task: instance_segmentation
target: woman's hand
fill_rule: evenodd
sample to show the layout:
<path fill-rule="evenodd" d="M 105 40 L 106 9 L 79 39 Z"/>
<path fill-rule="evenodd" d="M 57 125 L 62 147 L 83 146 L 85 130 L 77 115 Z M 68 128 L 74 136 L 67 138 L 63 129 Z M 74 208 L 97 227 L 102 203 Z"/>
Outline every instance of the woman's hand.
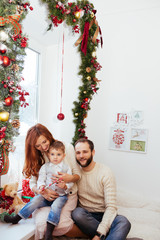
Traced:
<path fill-rule="evenodd" d="M 55 200 L 59 195 L 53 190 L 51 189 L 46 188 L 46 190 L 45 188 L 42 194 L 41 194 L 46 200 L 51 201 Z"/>

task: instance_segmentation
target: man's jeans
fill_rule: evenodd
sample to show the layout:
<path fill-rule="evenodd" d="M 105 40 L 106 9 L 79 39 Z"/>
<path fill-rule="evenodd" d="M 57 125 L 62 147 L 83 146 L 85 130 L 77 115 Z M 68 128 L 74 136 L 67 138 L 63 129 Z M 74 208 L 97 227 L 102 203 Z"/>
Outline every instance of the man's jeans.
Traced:
<path fill-rule="evenodd" d="M 18 214 L 21 217 L 25 219 L 29 217 L 36 209 L 44 207 L 49 206 L 51 207 L 47 220 L 47 222 L 49 222 L 54 225 L 58 225 L 62 208 L 68 199 L 67 195 L 61 196 L 60 196 L 53 201 L 47 201 L 42 195 L 38 195 L 36 196 L 22 208 Z"/>
<path fill-rule="evenodd" d="M 92 238 L 96 235 L 96 231 L 100 222 L 101 222 L 102 218 L 104 213 L 98 212 L 97 213 L 89 212 L 85 209 L 78 207 L 72 212 L 72 217 L 75 222 L 76 225 L 81 229 L 83 233 L 87 234 L 88 236 Z M 109 233 L 106 235 L 104 239 L 107 240 L 125 240 L 128 233 L 131 227 L 131 225 L 129 221 L 123 216 L 117 215 L 111 225 Z"/>

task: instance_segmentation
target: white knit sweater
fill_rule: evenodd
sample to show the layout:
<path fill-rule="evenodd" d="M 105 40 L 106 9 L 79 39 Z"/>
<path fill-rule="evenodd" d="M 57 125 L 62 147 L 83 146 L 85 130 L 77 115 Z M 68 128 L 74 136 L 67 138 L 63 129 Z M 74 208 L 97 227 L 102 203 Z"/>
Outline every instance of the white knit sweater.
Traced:
<path fill-rule="evenodd" d="M 78 188 L 79 206 L 84 208 L 88 210 L 90 212 L 104 212 L 103 218 L 101 222 L 98 227 L 97 231 L 105 235 L 106 235 L 109 230 L 112 223 L 117 214 L 116 197 L 116 185 L 114 176 L 111 170 L 106 166 L 99 163 L 96 163 L 94 167 L 91 171 L 87 172 L 83 171 L 83 168 L 81 174 L 81 178 L 78 183 Z"/>

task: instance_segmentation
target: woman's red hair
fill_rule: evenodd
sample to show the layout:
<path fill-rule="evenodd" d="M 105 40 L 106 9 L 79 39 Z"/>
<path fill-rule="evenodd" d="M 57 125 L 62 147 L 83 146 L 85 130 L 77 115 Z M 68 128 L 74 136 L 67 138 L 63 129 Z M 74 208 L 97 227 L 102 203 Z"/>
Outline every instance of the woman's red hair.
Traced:
<path fill-rule="evenodd" d="M 45 162 L 42 155 L 41 151 L 37 150 L 35 146 L 36 143 L 38 138 L 43 135 L 45 137 L 49 140 L 50 144 L 55 141 L 55 140 L 50 132 L 46 127 L 39 123 L 32 127 L 28 130 L 25 142 L 25 162 L 23 170 L 23 174 L 28 178 L 32 176 L 34 176 L 38 177 L 39 170 L 40 168 L 44 163 Z"/>

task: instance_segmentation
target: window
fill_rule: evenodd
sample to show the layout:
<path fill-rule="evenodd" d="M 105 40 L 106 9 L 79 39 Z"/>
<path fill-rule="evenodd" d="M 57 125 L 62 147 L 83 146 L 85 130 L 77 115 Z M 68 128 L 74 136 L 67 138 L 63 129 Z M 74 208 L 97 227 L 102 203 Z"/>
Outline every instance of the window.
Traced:
<path fill-rule="evenodd" d="M 16 148 L 14 152 L 10 152 L 9 155 L 9 161 L 10 165 L 9 170 L 7 174 L 2 176 L 1 181 L 1 183 L 2 187 L 5 183 L 18 181 L 20 183 L 18 187 L 21 187 L 22 173 L 22 169 L 23 169 L 25 154 L 24 156 L 25 146 L 25 140 L 26 134 L 29 128 L 34 125 L 37 121 L 38 113 L 38 73 L 39 57 L 39 53 L 36 52 L 28 48 L 27 50 L 26 48 L 26 54 L 25 58 L 23 74 L 24 80 L 25 81 L 21 82 L 21 86 L 25 91 L 29 92 L 29 96 L 26 97 L 27 101 L 30 105 L 25 108 L 20 106 L 20 113 L 19 111 L 20 121 L 20 126 L 19 133 L 20 133 L 18 137 L 14 138 L 14 145 Z"/>

